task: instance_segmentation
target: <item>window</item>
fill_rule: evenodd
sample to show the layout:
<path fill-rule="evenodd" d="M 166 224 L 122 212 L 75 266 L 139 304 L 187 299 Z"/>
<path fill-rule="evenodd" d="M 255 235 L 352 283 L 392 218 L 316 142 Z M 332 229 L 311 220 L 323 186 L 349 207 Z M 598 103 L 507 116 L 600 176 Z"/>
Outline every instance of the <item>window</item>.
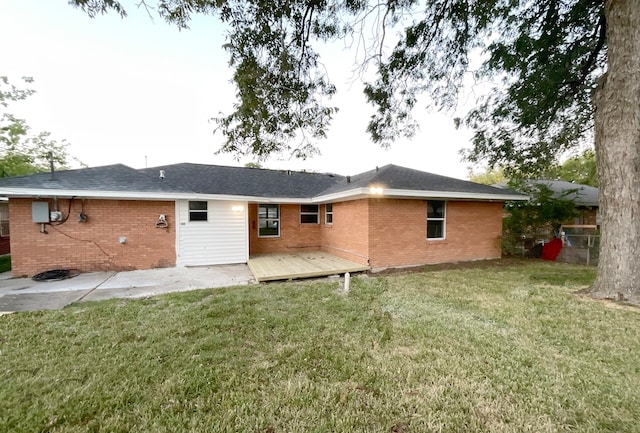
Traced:
<path fill-rule="evenodd" d="M 189 221 L 208 221 L 208 210 L 206 201 L 189 201 Z"/>
<path fill-rule="evenodd" d="M 319 224 L 319 205 L 306 205 L 304 204 L 300 206 L 300 224 Z"/>
<path fill-rule="evenodd" d="M 10 232 L 8 206 L 6 203 L 0 203 L 0 237 L 9 236 Z"/>
<path fill-rule="evenodd" d="M 280 235 L 279 230 L 279 222 L 280 218 L 279 205 L 267 204 L 259 205 L 258 210 L 258 237 L 277 237 Z"/>
<path fill-rule="evenodd" d="M 427 239 L 445 239 L 445 215 L 446 201 L 437 201 L 428 201 L 427 222 Z"/>
<path fill-rule="evenodd" d="M 328 225 L 333 223 L 333 211 L 332 204 L 326 204 L 325 207 L 325 224 L 329 224 Z"/>

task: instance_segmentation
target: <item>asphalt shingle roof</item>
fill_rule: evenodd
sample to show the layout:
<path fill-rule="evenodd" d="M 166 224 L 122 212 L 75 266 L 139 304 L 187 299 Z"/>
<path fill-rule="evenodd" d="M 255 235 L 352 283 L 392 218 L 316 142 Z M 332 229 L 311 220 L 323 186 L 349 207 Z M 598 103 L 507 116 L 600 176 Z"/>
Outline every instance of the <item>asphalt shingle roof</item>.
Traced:
<path fill-rule="evenodd" d="M 72 170 L 56 171 L 53 180 L 50 173 L 40 173 L 31 175 L 5 178 L 0 179 L 0 187 L 54 190 L 80 190 L 113 191 L 160 192 L 176 192 L 177 185 L 171 185 L 161 182 L 160 179 L 151 177 L 137 170 L 121 164 Z"/>
<path fill-rule="evenodd" d="M 554 197 L 573 201 L 578 206 L 599 206 L 599 201 L 598 197 L 599 193 L 599 189 L 588 185 L 576 184 L 571 182 L 558 180 L 537 180 L 536 183 L 545 185 L 554 192 Z"/>
<path fill-rule="evenodd" d="M 561 199 L 573 201 L 576 206 L 580 206 L 599 207 L 599 189 L 595 187 L 559 180 L 552 180 L 542 179 L 540 180 L 527 180 L 526 183 L 530 185 L 543 185 L 549 188 L 553 193 L 553 197 L 557 199 Z M 507 188 L 508 182 L 504 181 L 494 185 L 500 188 Z"/>
<path fill-rule="evenodd" d="M 344 179 L 334 186 L 324 191 L 323 194 L 337 193 L 356 188 L 367 188 L 372 185 L 378 185 L 384 189 L 391 189 L 440 192 L 456 192 L 476 194 L 490 194 L 503 195 L 511 192 L 498 188 L 421 171 L 394 165 L 387 165 L 376 169 Z"/>
<path fill-rule="evenodd" d="M 160 169 L 165 171 L 165 181 L 186 187 L 195 193 L 251 196 L 258 197 L 289 198 L 311 198 L 340 181 L 343 177 L 338 175 L 251 168 L 208 165 L 188 163 L 183 163 L 143 169 L 139 171 L 158 178 Z"/>
<path fill-rule="evenodd" d="M 212 195 L 228 195 L 267 198 L 308 198 L 366 188 L 374 184 L 386 189 L 439 192 L 453 194 L 457 193 L 502 196 L 515 194 L 510 191 L 393 165 L 389 165 L 356 175 L 347 177 L 338 175 L 252 168 L 220 166 L 188 163 L 181 163 L 137 170 L 121 164 L 56 172 L 53 181 L 49 173 L 0 179 L 0 189 L 22 189 L 27 194 L 29 190 L 99 191 L 104 192 L 178 193 Z M 164 171 L 164 178 L 160 178 L 160 170 Z"/>

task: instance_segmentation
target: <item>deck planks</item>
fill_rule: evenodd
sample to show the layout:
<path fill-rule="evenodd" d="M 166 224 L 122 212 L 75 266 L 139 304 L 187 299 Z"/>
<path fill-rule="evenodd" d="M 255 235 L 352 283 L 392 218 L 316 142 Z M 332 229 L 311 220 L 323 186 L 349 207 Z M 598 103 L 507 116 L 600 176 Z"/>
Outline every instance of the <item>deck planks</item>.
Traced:
<path fill-rule="evenodd" d="M 317 277 L 341 274 L 348 272 L 360 272 L 369 270 L 368 266 L 353 262 L 327 253 L 314 251 L 316 252 L 287 253 L 279 254 L 267 254 L 251 257 L 248 262 L 249 268 L 258 282 L 269 281 Z"/>

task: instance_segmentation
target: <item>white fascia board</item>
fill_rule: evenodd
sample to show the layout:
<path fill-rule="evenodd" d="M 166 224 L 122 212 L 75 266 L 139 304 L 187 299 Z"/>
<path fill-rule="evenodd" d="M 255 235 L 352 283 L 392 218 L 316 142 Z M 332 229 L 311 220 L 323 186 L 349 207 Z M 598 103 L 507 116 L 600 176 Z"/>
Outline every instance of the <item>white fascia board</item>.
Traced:
<path fill-rule="evenodd" d="M 242 201 L 260 203 L 291 204 L 308 203 L 314 203 L 313 198 L 289 198 L 263 197 L 236 195 L 184 193 L 150 192 L 122 191 L 80 190 L 27 189 L 25 188 L 0 188 L 0 196 L 20 198 L 44 197 L 56 197 L 60 198 L 69 197 L 95 198 L 100 199 L 127 200 L 211 200 L 234 201 Z"/>
<path fill-rule="evenodd" d="M 0 195 L 19 198 L 46 197 L 55 197 L 59 198 L 68 197 L 74 197 L 121 200 L 215 200 L 238 201 L 253 201 L 253 197 L 237 195 L 225 195 L 181 193 L 147 192 L 125 191 L 74 190 L 31 189 L 15 188 L 0 188 Z"/>
<path fill-rule="evenodd" d="M 385 190 L 383 195 L 408 197 L 427 198 L 437 199 L 435 198 L 451 199 L 470 200 L 495 201 L 513 201 L 528 200 L 528 197 L 518 194 L 503 194 L 479 193 L 457 192 L 429 191 L 403 190 L 391 190 Z"/>
<path fill-rule="evenodd" d="M 359 199 L 366 198 L 373 195 L 370 194 L 369 188 L 357 188 L 353 189 L 336 193 L 318 196 L 313 198 L 313 203 L 327 203 L 341 201 L 354 200 Z M 375 197 L 381 197 L 380 195 Z"/>
<path fill-rule="evenodd" d="M 397 197 L 406 198 L 463 200 L 492 201 L 526 201 L 530 197 L 517 194 L 495 194 L 479 193 L 451 192 L 418 190 L 410 190 L 384 189 L 382 194 L 374 194 L 370 193 L 369 188 L 356 188 L 356 189 L 320 196 L 314 198 L 314 203 L 331 202 L 364 198 L 374 198 Z"/>

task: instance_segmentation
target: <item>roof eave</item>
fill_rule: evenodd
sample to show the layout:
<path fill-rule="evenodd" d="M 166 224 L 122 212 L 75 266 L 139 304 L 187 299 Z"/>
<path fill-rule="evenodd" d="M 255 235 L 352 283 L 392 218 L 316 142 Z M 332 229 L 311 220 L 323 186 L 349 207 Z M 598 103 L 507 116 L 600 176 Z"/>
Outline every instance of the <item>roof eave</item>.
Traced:
<path fill-rule="evenodd" d="M 218 195 L 191 193 L 169 192 L 120 191 L 84 190 L 74 190 L 62 189 L 58 190 L 46 189 L 0 188 L 0 195 L 12 198 L 45 198 L 49 197 L 64 198 L 76 197 L 119 200 L 202 200 L 214 198 L 219 200 L 242 201 L 246 201 L 253 200 L 253 198 L 239 195 Z"/>
<path fill-rule="evenodd" d="M 364 198 L 376 198 L 393 197 L 404 198 L 433 199 L 451 199 L 464 200 L 487 201 L 524 201 L 529 200 L 528 196 L 517 194 L 501 194 L 457 192 L 419 190 L 393 189 L 383 189 L 380 194 L 372 193 L 369 188 L 353 188 L 355 189 L 313 197 L 313 203 L 331 202 Z"/>

